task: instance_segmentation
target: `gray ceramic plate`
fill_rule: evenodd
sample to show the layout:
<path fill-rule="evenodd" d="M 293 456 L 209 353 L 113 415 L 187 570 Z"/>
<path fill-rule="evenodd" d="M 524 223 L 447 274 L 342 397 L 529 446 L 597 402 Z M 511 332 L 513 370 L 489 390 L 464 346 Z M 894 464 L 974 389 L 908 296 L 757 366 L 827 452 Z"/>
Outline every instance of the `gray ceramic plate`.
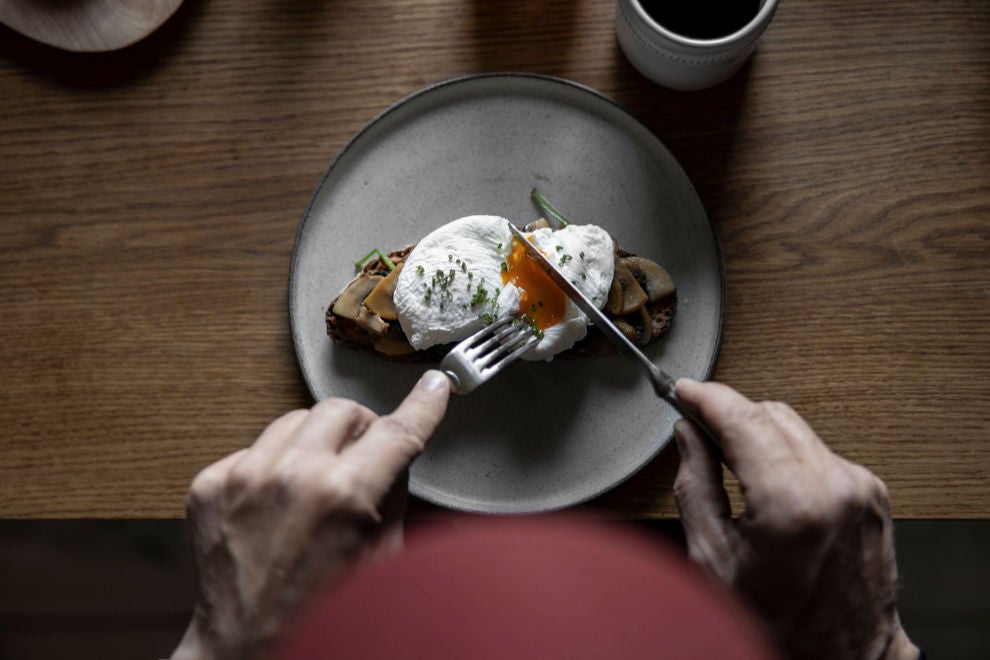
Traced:
<path fill-rule="evenodd" d="M 592 90 L 564 80 L 533 75 L 499 74 L 461 78 L 437 84 L 406 98 L 369 123 L 336 157 L 316 190 L 299 229 L 290 272 L 290 318 L 295 349 L 304 378 L 316 400 L 332 396 L 352 398 L 381 413 L 393 409 L 420 376 L 425 366 L 396 364 L 332 343 L 326 334 L 324 316 L 329 303 L 354 274 L 354 262 L 374 247 L 387 251 L 413 243 L 446 222 L 470 214 L 498 214 L 523 224 L 539 216 L 529 194 L 535 185 L 574 223 L 602 225 L 625 247 L 667 267 L 679 289 L 679 307 L 671 333 L 647 351 L 671 375 L 708 378 L 718 353 L 724 309 L 724 273 L 716 233 L 698 196 L 679 164 L 650 131 L 609 99 Z M 452 399 L 448 414 L 424 454 L 411 466 L 410 491 L 417 496 L 450 508 L 489 513 L 523 513 L 563 508 L 591 498 L 617 485 L 646 464 L 671 440 L 675 413 L 660 400 L 630 360 L 614 356 L 515 364 L 473 393 Z"/>

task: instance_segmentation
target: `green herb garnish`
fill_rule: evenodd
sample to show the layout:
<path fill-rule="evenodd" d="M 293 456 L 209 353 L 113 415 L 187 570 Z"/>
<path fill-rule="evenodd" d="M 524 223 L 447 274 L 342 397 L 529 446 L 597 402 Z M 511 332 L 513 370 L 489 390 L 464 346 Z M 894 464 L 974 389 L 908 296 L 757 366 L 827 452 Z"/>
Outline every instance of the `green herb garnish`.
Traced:
<path fill-rule="evenodd" d="M 357 262 L 355 264 L 355 272 L 360 271 L 371 258 L 377 256 L 380 261 L 391 271 L 395 269 L 395 264 L 389 259 L 387 255 L 377 248 L 375 248 Z"/>
<path fill-rule="evenodd" d="M 534 201 L 546 215 L 550 216 L 560 227 L 564 227 L 570 224 L 546 199 L 538 189 L 534 188 L 532 189 L 531 196 Z"/>
<path fill-rule="evenodd" d="M 527 327 L 538 340 L 542 340 L 546 334 L 543 331 L 538 329 L 533 319 L 529 315 L 523 315 L 521 318 L 517 318 L 513 323 L 513 325 L 521 323 L 527 326 Z"/>
<path fill-rule="evenodd" d="M 482 305 L 488 303 L 490 299 L 488 292 L 482 284 L 480 284 L 476 287 L 476 291 L 470 302 L 470 306 L 474 307 L 478 305 Z"/>

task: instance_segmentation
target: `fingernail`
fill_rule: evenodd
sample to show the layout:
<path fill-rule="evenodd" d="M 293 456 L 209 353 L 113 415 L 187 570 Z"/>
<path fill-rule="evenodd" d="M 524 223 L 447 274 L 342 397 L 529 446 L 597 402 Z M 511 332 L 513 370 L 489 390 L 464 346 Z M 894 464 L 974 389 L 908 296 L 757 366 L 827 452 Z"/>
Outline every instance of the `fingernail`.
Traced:
<path fill-rule="evenodd" d="M 688 452 L 687 443 L 684 436 L 686 423 L 684 420 L 678 420 L 674 426 L 674 436 L 679 453 L 683 456 Z"/>
<path fill-rule="evenodd" d="M 423 374 L 418 384 L 419 387 L 432 392 L 438 392 L 446 390 L 450 388 L 450 382 L 448 378 L 443 372 L 436 370 L 429 370 Z"/>

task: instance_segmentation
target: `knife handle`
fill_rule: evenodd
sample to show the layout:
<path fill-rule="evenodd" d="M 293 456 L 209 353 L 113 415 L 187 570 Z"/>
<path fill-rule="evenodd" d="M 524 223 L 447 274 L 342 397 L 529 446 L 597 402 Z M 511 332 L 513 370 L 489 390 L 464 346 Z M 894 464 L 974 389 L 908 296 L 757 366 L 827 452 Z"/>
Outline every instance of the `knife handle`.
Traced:
<path fill-rule="evenodd" d="M 697 410 L 680 400 L 672 387 L 666 389 L 663 395 L 663 399 L 669 403 L 683 418 L 693 423 L 707 439 L 722 463 L 727 465 L 721 440 L 701 418 Z"/>

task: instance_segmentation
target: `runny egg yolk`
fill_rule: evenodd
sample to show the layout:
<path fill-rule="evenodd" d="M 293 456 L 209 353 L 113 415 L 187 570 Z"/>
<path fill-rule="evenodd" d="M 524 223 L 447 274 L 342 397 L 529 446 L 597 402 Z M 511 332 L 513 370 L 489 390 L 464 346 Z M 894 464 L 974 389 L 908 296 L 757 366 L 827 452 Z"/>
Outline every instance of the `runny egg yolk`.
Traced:
<path fill-rule="evenodd" d="M 503 285 L 514 284 L 520 291 L 520 312 L 529 317 L 537 330 L 543 331 L 561 321 L 565 316 L 567 300 L 566 294 L 558 287 L 544 270 L 532 259 L 528 257 L 522 244 L 513 238 L 512 247 L 506 263 L 507 267 L 501 273 Z"/>

